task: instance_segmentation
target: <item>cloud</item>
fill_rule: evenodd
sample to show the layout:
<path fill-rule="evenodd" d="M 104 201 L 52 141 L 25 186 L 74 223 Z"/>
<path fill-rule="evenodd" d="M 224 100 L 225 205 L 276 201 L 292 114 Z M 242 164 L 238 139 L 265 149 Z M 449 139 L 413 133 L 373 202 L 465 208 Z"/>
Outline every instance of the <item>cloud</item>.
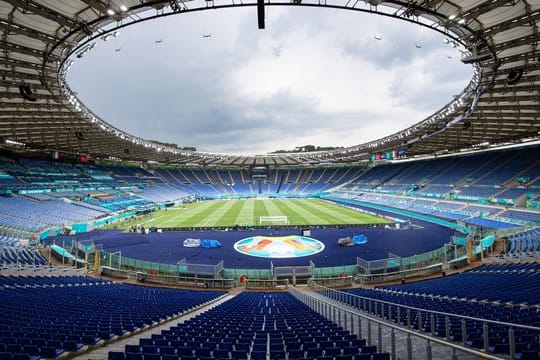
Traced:
<path fill-rule="evenodd" d="M 471 77 L 471 70 L 456 59 L 447 59 L 448 48 L 440 35 L 398 21 L 370 15 L 325 9 L 267 7 L 267 30 L 256 30 L 256 13 L 254 8 L 225 10 L 175 16 L 130 27 L 109 42 L 100 42 L 93 51 L 74 65 L 68 80 L 84 102 L 106 121 L 136 136 L 195 147 L 202 151 L 242 153 L 261 153 L 311 144 L 322 146 L 350 146 L 391 134 L 421 120 L 438 109 L 464 88 Z M 376 41 L 375 35 L 383 37 Z"/>

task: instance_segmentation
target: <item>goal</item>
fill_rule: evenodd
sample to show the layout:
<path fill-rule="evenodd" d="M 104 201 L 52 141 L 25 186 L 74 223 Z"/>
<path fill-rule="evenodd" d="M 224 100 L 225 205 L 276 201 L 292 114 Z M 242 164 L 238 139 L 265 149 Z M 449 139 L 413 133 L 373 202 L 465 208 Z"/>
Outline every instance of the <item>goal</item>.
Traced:
<path fill-rule="evenodd" d="M 260 216 L 259 219 L 259 224 L 260 226 L 267 225 L 289 225 L 290 223 L 289 218 L 286 216 Z"/>

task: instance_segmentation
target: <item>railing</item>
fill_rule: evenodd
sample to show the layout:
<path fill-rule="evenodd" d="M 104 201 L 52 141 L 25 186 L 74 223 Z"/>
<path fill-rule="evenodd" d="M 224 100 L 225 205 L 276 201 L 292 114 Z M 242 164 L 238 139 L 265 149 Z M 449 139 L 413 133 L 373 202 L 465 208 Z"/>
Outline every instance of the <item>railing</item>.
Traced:
<path fill-rule="evenodd" d="M 295 288 L 290 288 L 291 294 L 315 311 L 361 339 L 365 339 L 367 346 L 377 346 L 377 352 L 389 352 L 391 360 L 408 359 L 406 360 L 419 359 L 432 360 L 435 351 L 435 359 L 441 359 L 448 358 L 452 360 L 460 359 L 458 354 L 463 355 L 463 359 L 478 358 L 501 360 L 506 358 L 488 354 L 457 344 L 451 343 L 435 336 L 418 332 L 413 329 L 403 327 L 380 318 L 333 302 L 329 299 L 310 292 L 301 291 Z M 420 352 L 425 349 L 424 357 Z"/>
<path fill-rule="evenodd" d="M 436 264 L 428 267 L 417 269 L 412 269 L 387 273 L 375 274 L 357 275 L 356 280 L 357 283 L 364 284 L 380 283 L 382 282 L 402 280 L 413 277 L 426 276 L 443 272 L 443 264 Z M 316 280 L 319 285 L 326 286 L 324 283 L 319 282 L 319 279 Z"/>
<path fill-rule="evenodd" d="M 497 238 L 504 237 L 528 231 L 537 228 L 537 226 L 526 225 L 521 227 L 508 229 L 496 230 L 492 231 L 492 234 L 496 236 Z"/>
<path fill-rule="evenodd" d="M 354 277 L 350 276 L 345 276 L 341 277 L 333 277 L 317 278 L 312 280 L 308 282 L 308 285 L 312 286 L 314 282 L 322 286 L 333 288 L 342 287 L 348 287 L 352 285 L 354 281 Z"/>
<path fill-rule="evenodd" d="M 134 273 L 134 272 L 126 270 L 120 270 L 104 266 L 102 268 L 101 274 L 107 276 L 119 278 L 133 278 L 140 282 L 158 284 L 180 286 L 189 286 L 203 288 L 232 288 L 236 286 L 234 279 L 224 279 L 204 278 L 188 277 L 182 276 L 150 274 L 139 272 Z"/>
<path fill-rule="evenodd" d="M 162 284 L 171 285 L 188 286 L 192 286 L 204 288 L 232 288 L 236 286 L 236 285 L 233 279 L 204 278 L 189 277 L 183 276 L 157 275 L 148 274 L 144 273 L 137 273 L 137 280 L 141 282 Z"/>
<path fill-rule="evenodd" d="M 318 280 L 322 278 L 340 278 L 352 276 L 363 273 L 359 278 L 359 282 L 368 283 L 391 280 L 405 276 L 416 276 L 436 271 L 429 265 L 434 264 L 445 266 L 449 264 L 466 251 L 464 247 L 459 247 L 447 244 L 443 247 L 427 253 L 403 258 L 394 256 L 391 263 L 388 259 L 369 262 L 365 261 L 363 267 L 360 258 L 358 264 L 329 267 L 317 267 L 311 261 L 309 266 L 272 267 L 271 269 L 227 269 L 222 261 L 215 265 L 199 264 L 192 264 L 183 259 L 179 260 L 176 264 L 166 264 L 134 259 L 123 256 L 121 252 L 109 252 L 98 248 L 91 239 L 80 241 L 74 240 L 62 241 L 62 245 L 70 245 L 76 250 L 75 254 L 86 261 L 90 269 L 103 266 L 127 272 L 140 273 L 200 279 L 240 279 L 246 277 L 252 280 L 259 279 L 266 280 L 287 278 L 294 285 L 314 280 L 332 286 L 327 280 Z M 99 254 L 99 259 L 95 258 L 95 254 Z M 120 277 L 120 272 L 115 275 Z M 338 284 L 334 286 L 346 286 Z M 387 267 L 382 268 L 381 264 Z"/>
<path fill-rule="evenodd" d="M 483 259 L 483 263 L 490 264 L 518 263 L 531 262 L 536 262 L 540 261 L 540 251 L 536 251 L 532 252 L 527 252 L 511 254 L 503 254 L 496 257 L 488 257 Z"/>
<path fill-rule="evenodd" d="M 406 334 L 407 359 L 412 359 L 411 335 L 426 340 L 426 358 L 431 360 L 431 344 L 436 343 L 450 347 L 455 355 L 457 350 L 470 354 L 489 359 L 513 359 L 516 352 L 516 333 L 521 336 L 526 333 L 532 334 L 531 338 L 536 339 L 540 336 L 540 328 L 537 327 L 497 321 L 423 309 L 370 298 L 332 289 L 315 284 L 312 287 L 313 293 L 302 292 L 300 298 L 310 306 L 323 311 L 325 316 L 329 315 L 333 316 L 332 320 L 337 319 L 347 328 L 347 319 L 344 324 L 340 314 L 366 319 L 370 328 L 369 322 L 377 324 L 379 337 L 378 347 L 382 349 L 381 330 L 381 325 L 391 329 L 391 350 L 392 358 L 396 360 L 396 349 L 394 341 L 394 332 L 398 330 Z M 489 336 L 495 333 L 507 335 L 506 349 L 508 354 L 489 354 Z M 480 330 L 468 334 L 469 330 L 475 327 Z M 371 342 L 371 334 L 369 333 L 367 342 Z M 482 350 L 474 349 L 468 345 L 476 347 Z M 439 324 L 441 329 L 435 329 Z"/>
<path fill-rule="evenodd" d="M 444 268 L 449 267 L 457 268 L 467 264 L 467 250 L 465 246 L 458 246 L 446 243 L 443 247 L 421 254 L 408 257 L 400 257 L 394 256 L 387 259 L 368 261 L 361 258 L 357 258 L 357 265 L 358 269 L 357 282 L 364 284 L 397 280 L 403 280 L 407 278 L 428 275 L 443 271 Z"/>
<path fill-rule="evenodd" d="M 289 279 L 278 279 L 280 280 L 274 279 L 269 280 L 259 279 L 247 279 L 245 282 L 245 288 L 248 289 L 287 289 L 289 286 Z"/>
<path fill-rule="evenodd" d="M 230 269 L 225 268 L 223 272 L 223 277 L 228 278 L 240 279 L 242 277 L 246 277 L 250 279 L 272 279 L 272 273 L 270 269 L 238 269 L 234 268 Z"/>
<path fill-rule="evenodd" d="M 101 269 L 101 275 L 110 277 L 114 278 L 125 279 L 131 278 L 130 273 L 130 271 L 118 269 L 106 266 L 102 266 Z"/>
<path fill-rule="evenodd" d="M 343 266 L 325 267 L 315 267 L 313 270 L 313 278 L 317 279 L 322 278 L 329 278 L 338 277 L 346 275 L 347 276 L 354 276 L 357 272 L 357 265 L 341 265 Z"/>
<path fill-rule="evenodd" d="M 26 239 L 32 239 L 36 234 L 30 231 L 21 230 L 15 229 L 1 225 L 0 226 L 0 236 L 4 236 L 13 238 Z"/>
<path fill-rule="evenodd" d="M 223 261 L 222 261 L 216 265 L 196 264 L 188 263 L 186 259 L 182 259 L 175 264 L 168 264 L 158 263 L 134 259 L 123 256 L 119 253 L 112 253 L 105 251 L 100 251 L 100 264 L 108 267 L 122 270 L 146 273 L 156 273 L 162 275 L 193 277 L 209 277 L 218 278 L 223 271 Z"/>
<path fill-rule="evenodd" d="M 270 263 L 271 269 L 272 279 L 276 280 L 279 279 L 290 279 L 291 283 L 295 286 L 299 283 L 307 283 L 308 279 L 312 278 L 313 274 L 313 270 L 315 266 L 311 260 L 310 264 L 306 266 L 282 266 L 278 267 L 274 266 L 272 262 Z"/>
<path fill-rule="evenodd" d="M 7 276 L 84 276 L 85 274 L 84 269 L 78 269 L 71 267 L 58 266 L 48 265 L 17 265 L 14 264 L 10 265 L 0 265 L 0 275 Z"/>
<path fill-rule="evenodd" d="M 223 261 L 220 261 L 217 265 L 199 264 L 188 263 L 185 258 L 177 262 L 177 274 L 191 274 L 196 276 L 200 276 L 200 275 L 204 276 L 217 278 L 223 270 Z"/>

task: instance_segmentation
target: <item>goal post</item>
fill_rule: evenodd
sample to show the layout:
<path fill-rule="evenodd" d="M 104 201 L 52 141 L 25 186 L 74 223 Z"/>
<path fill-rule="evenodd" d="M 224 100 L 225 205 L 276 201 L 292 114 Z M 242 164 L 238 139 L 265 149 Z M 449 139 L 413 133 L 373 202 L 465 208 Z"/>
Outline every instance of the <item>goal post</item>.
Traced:
<path fill-rule="evenodd" d="M 288 217 L 286 216 L 260 216 L 259 219 L 259 224 L 260 226 L 267 225 L 289 225 L 290 221 Z"/>

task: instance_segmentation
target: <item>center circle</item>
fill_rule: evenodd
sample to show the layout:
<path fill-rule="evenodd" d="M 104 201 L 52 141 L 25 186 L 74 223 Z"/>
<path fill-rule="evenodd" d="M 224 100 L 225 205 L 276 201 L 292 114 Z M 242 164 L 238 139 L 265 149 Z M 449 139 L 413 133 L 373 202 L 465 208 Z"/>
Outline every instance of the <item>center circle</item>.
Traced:
<path fill-rule="evenodd" d="M 320 241 L 309 237 L 294 235 L 276 237 L 270 236 L 256 236 L 245 238 L 234 243 L 234 249 L 238 252 L 245 255 L 266 258 L 294 258 L 308 256 L 317 254 L 323 251 L 326 246 Z"/>

